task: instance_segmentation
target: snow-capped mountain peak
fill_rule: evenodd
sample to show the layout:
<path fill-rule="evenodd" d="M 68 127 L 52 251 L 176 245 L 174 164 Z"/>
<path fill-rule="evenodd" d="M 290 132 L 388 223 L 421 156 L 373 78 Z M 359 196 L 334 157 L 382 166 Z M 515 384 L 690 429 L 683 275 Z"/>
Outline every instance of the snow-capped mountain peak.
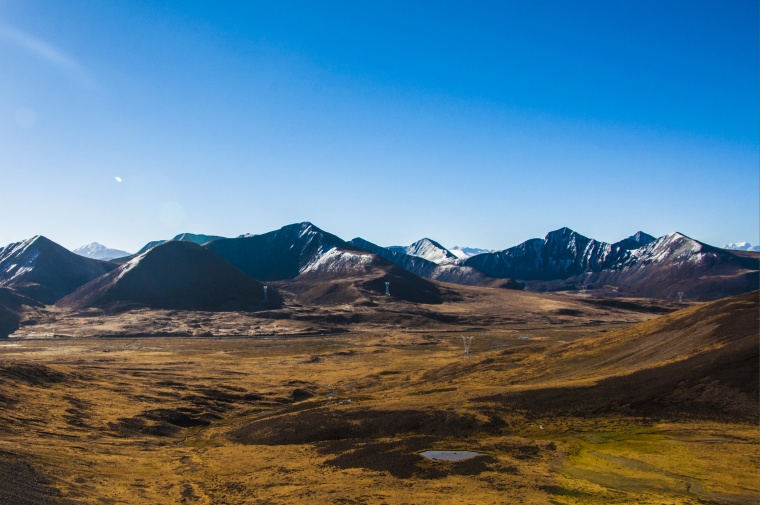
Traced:
<path fill-rule="evenodd" d="M 96 242 L 91 243 L 73 250 L 74 253 L 82 256 L 94 259 L 104 260 L 106 261 L 131 255 L 128 252 L 116 249 L 112 249 Z"/>
<path fill-rule="evenodd" d="M 634 262 L 640 259 L 644 259 L 649 262 L 660 263 L 667 260 L 677 263 L 689 260 L 698 262 L 701 258 L 700 254 L 703 248 L 703 244 L 684 235 L 678 232 L 673 232 L 662 237 L 642 248 L 631 251 L 629 263 L 633 260 Z"/>
<path fill-rule="evenodd" d="M 401 252 L 405 254 L 422 258 L 437 264 L 447 264 L 457 262 L 459 258 L 454 254 L 439 243 L 428 238 L 423 238 L 406 247 L 402 246 L 392 246 L 387 248 L 392 251 Z"/>

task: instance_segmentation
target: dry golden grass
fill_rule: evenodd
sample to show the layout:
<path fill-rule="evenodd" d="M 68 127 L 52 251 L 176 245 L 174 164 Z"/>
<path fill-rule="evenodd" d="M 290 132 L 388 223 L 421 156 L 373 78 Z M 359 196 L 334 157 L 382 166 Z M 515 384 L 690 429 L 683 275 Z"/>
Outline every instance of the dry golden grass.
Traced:
<path fill-rule="evenodd" d="M 331 336 L 186 338 L 181 337 L 16 339 L 0 342 L 0 476 L 11 458 L 21 458 L 37 476 L 47 476 L 44 485 L 61 491 L 49 501 L 114 504 L 202 503 L 390 503 L 659 504 L 757 503 L 760 490 L 758 431 L 756 423 L 746 419 L 682 418 L 666 409 L 661 417 L 605 408 L 578 415 L 559 407 L 509 403 L 541 389 L 595 384 L 602 377 L 635 372 L 674 361 L 687 331 L 697 332 L 689 352 L 696 355 L 715 347 L 715 329 L 723 323 L 708 316 L 704 327 L 699 325 L 699 307 L 629 328 L 622 322 L 652 318 L 635 312 L 613 313 L 564 297 L 506 296 L 514 304 L 505 317 L 516 317 L 513 311 L 528 310 L 537 321 L 495 325 L 468 332 L 475 337 L 470 358 L 464 358 L 460 336 L 468 326 L 435 326 L 429 329 L 372 329 L 372 321 L 352 332 Z M 426 448 L 480 451 L 485 456 L 461 463 L 429 462 L 417 454 Z M 583 322 L 598 318 L 594 325 L 556 322 L 558 308 L 584 308 Z M 122 318 L 163 317 L 176 326 L 191 324 L 186 314 L 146 313 L 118 315 Z M 40 333 L 58 323 L 75 328 L 76 316 L 48 314 L 37 328 Z M 223 314 L 214 314 L 215 332 L 222 333 Z M 238 314 L 229 316 L 230 328 L 242 327 Z M 97 328 L 124 323 L 92 314 L 104 320 Z"/>

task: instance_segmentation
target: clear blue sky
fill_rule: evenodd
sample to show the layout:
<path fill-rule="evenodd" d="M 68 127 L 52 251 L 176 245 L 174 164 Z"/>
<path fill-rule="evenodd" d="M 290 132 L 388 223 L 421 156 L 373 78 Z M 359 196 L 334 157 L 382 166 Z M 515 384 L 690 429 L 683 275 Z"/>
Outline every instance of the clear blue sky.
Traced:
<path fill-rule="evenodd" d="M 0 184 L 3 210 L 0 245 L 41 234 L 70 248 L 94 241 L 134 252 L 146 242 L 187 231 L 232 236 L 269 231 L 305 219 L 348 240 L 358 235 L 382 245 L 407 244 L 426 235 L 443 243 L 503 249 L 565 225 L 599 240 L 616 241 L 640 229 L 657 236 L 676 230 L 714 245 L 737 241 L 760 242 L 758 143 L 758 2 L 754 0 L 697 1 L 529 1 L 461 2 L 428 1 L 265 2 L 32 0 L 0 0 Z"/>

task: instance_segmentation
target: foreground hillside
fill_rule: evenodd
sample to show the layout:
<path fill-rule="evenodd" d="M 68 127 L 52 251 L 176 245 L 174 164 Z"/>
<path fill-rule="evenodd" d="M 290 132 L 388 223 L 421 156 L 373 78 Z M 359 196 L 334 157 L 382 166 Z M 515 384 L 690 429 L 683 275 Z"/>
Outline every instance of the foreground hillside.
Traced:
<path fill-rule="evenodd" d="M 409 329 L 376 326 L 332 336 L 95 338 L 9 339 L 0 344 L 0 503 L 360 503 L 755 504 L 760 493 L 758 464 L 758 293 L 685 308 L 632 325 L 609 318 L 591 325 L 571 322 L 616 309 L 590 301 L 560 302 L 559 298 L 494 290 L 512 295 L 510 317 L 533 306 L 520 323 Z M 429 461 L 418 454 L 427 449 L 477 451 L 481 456 L 462 462 Z M 470 357 L 464 357 L 461 335 L 473 337 Z M 166 319 L 176 321 L 191 314 L 164 312 Z M 569 315 L 583 307 L 587 307 L 583 316 Z"/>

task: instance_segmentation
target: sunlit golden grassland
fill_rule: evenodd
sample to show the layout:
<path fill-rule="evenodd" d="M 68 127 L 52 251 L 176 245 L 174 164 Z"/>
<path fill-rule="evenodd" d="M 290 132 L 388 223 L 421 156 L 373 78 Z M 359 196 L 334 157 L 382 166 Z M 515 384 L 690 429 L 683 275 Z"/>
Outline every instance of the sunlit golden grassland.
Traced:
<path fill-rule="evenodd" d="M 530 406 L 532 390 L 594 383 L 594 374 L 575 366 L 614 356 L 625 330 L 618 325 L 591 329 L 547 327 L 473 331 L 472 356 L 465 358 L 459 331 L 365 331 L 336 336 L 285 338 L 176 338 L 12 340 L 0 343 L 2 431 L 0 453 L 22 458 L 46 485 L 61 492 L 49 500 L 88 503 L 390 503 L 660 504 L 757 503 L 760 490 L 758 427 L 750 420 L 719 420 L 646 416 L 597 408 L 575 412 Z M 472 450 L 484 455 L 461 463 L 427 461 L 417 453 L 426 449 Z M 529 403 L 503 400 L 512 391 Z M 613 343 L 599 351 L 595 346 L 606 338 Z M 629 339 L 649 330 L 633 327 Z M 598 373 L 615 374 L 605 363 Z M 626 372 L 639 368 L 623 360 Z"/>

